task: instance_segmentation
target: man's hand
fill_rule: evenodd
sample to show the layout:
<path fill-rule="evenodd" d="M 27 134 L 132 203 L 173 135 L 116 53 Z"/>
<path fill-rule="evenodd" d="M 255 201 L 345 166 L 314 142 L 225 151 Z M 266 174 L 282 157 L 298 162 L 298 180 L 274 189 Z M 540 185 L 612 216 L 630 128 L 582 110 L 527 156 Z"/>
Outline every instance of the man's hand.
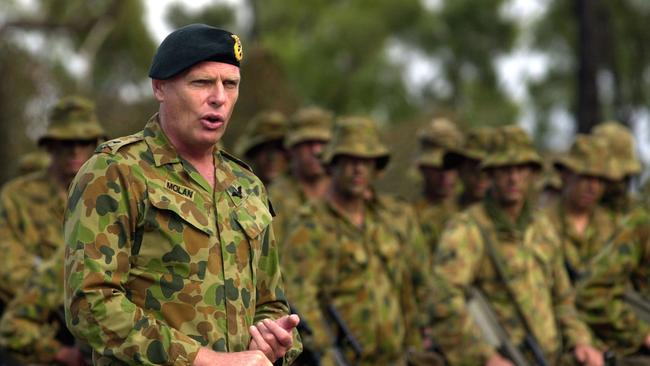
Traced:
<path fill-rule="evenodd" d="M 574 355 L 577 361 L 584 365 L 591 366 L 604 366 L 603 353 L 597 349 L 591 346 L 587 345 L 577 345 L 574 350 Z"/>
<path fill-rule="evenodd" d="M 247 351 L 230 353 L 220 352 L 216 352 L 207 348 L 201 348 L 198 353 L 193 363 L 193 366 L 229 366 L 233 365 L 250 366 L 273 366 L 267 358 L 261 351 Z"/>
<path fill-rule="evenodd" d="M 57 353 L 54 360 L 63 365 L 70 366 L 84 366 L 86 365 L 84 360 L 83 355 L 79 349 L 75 347 L 62 347 Z"/>
<path fill-rule="evenodd" d="M 270 319 L 266 319 L 250 327 L 249 331 L 252 337 L 251 341 L 249 345 L 249 350 L 257 350 L 262 351 L 271 362 L 275 362 L 279 358 L 283 357 L 293 344 L 292 331 L 298 324 L 300 320 L 297 315 L 293 314 L 278 319 L 274 321 Z"/>
<path fill-rule="evenodd" d="M 511 361 L 506 358 L 505 358 L 498 353 L 494 353 L 490 358 L 488 361 L 485 366 L 516 366 Z"/>

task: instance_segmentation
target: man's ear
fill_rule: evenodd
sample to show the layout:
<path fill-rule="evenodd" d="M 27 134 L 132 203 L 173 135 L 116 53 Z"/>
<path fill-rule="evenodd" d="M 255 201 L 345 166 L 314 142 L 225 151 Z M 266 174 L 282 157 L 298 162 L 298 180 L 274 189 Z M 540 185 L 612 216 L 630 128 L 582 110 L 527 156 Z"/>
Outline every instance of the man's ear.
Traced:
<path fill-rule="evenodd" d="M 151 80 L 152 86 L 153 94 L 155 98 L 158 102 L 163 102 L 164 100 L 164 87 L 165 81 L 163 80 L 153 79 Z"/>

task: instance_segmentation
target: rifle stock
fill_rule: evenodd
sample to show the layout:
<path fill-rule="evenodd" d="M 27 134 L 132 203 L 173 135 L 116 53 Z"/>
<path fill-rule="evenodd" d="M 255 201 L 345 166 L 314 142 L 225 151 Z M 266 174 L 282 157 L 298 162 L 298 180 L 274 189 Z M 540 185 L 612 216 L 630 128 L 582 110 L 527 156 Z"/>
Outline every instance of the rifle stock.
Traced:
<path fill-rule="evenodd" d="M 332 303 L 325 305 L 325 315 L 335 324 L 336 328 L 334 335 L 335 339 L 334 356 L 337 362 L 340 366 L 357 365 L 363 352 L 363 348 L 351 331 Z M 355 356 L 351 363 L 346 359 L 344 350 L 350 348 Z"/>

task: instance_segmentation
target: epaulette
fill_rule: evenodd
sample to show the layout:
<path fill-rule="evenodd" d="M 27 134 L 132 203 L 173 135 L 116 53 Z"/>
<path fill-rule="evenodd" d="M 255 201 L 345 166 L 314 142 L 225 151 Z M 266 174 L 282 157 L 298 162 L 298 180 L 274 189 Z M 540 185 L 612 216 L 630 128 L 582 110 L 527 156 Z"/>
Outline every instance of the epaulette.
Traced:
<path fill-rule="evenodd" d="M 244 162 L 237 157 L 228 152 L 223 149 L 219 149 L 220 153 L 226 158 L 236 163 L 252 173 L 254 173 L 252 168 Z"/>
<path fill-rule="evenodd" d="M 107 141 L 99 145 L 94 153 L 102 153 L 115 154 L 118 150 L 124 146 L 140 141 L 144 139 L 142 132 L 122 137 Z"/>

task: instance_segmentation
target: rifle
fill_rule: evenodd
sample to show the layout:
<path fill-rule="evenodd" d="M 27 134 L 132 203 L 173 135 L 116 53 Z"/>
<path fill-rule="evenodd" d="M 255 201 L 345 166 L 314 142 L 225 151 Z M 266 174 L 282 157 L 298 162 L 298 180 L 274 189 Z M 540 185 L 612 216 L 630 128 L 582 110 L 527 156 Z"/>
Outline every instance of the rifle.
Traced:
<path fill-rule="evenodd" d="M 503 328 L 499 322 L 497 317 L 492 308 L 480 289 L 472 286 L 469 291 L 468 309 L 474 321 L 481 331 L 486 341 L 492 346 L 496 348 L 499 352 L 509 359 L 514 362 L 516 366 L 532 366 L 527 360 L 516 345 L 512 343 L 507 331 Z"/>
<path fill-rule="evenodd" d="M 361 358 L 363 351 L 362 347 L 350 330 L 332 303 L 325 306 L 325 312 L 326 317 L 333 322 L 336 327 L 333 335 L 335 340 L 334 357 L 339 366 L 344 366 L 357 365 Z M 346 359 L 344 351 L 347 349 L 351 349 L 354 355 L 354 359 L 350 362 Z"/>
<path fill-rule="evenodd" d="M 641 319 L 650 324 L 650 301 L 638 292 L 633 289 L 627 289 L 624 294 L 624 300 L 632 309 L 637 316 Z"/>

